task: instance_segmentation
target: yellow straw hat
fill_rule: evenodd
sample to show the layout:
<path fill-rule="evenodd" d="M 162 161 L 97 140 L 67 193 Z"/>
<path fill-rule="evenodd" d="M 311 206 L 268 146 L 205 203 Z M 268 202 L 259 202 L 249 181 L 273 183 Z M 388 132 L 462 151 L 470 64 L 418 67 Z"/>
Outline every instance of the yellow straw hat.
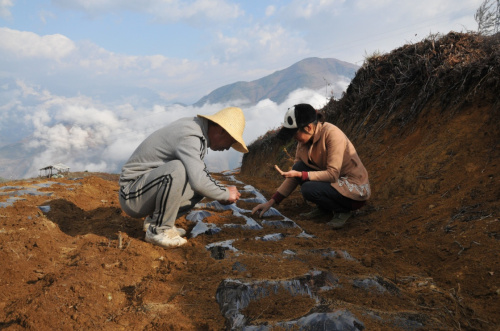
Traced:
<path fill-rule="evenodd" d="M 219 111 L 213 115 L 196 115 L 199 117 L 205 118 L 209 120 L 218 124 L 233 137 L 236 141 L 231 147 L 238 151 L 242 153 L 248 153 L 247 147 L 242 137 L 245 126 L 245 118 L 243 112 L 240 108 L 234 107 L 229 107 L 223 109 Z"/>

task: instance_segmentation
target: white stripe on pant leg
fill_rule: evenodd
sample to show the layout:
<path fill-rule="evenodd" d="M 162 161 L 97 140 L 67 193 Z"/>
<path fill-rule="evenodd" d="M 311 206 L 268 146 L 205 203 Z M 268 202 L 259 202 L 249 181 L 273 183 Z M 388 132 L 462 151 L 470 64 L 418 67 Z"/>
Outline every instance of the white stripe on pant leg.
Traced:
<path fill-rule="evenodd" d="M 160 227 L 162 224 L 162 220 L 164 216 L 166 208 L 166 204 L 168 201 L 172 185 L 171 185 L 173 180 L 171 175 L 167 175 L 163 177 L 163 180 L 159 190 L 162 190 L 161 194 L 160 203 L 159 209 L 158 206 L 158 198 L 156 199 L 157 207 L 154 211 L 158 210 L 158 215 L 156 216 L 155 227 Z M 161 189 L 165 186 L 165 189 Z M 156 233 L 156 231 L 153 232 Z"/>
<path fill-rule="evenodd" d="M 175 222 L 180 207 L 183 200 L 182 195 L 185 188 L 187 179 L 185 168 L 181 161 L 175 160 L 168 163 L 163 166 L 163 170 L 167 173 L 162 184 L 159 189 L 162 193 L 158 192 L 155 210 L 153 214 L 153 220 L 155 221 L 155 225 L 153 226 L 155 233 L 167 230 L 175 226 Z"/>
<path fill-rule="evenodd" d="M 156 198 L 159 188 L 163 181 L 163 176 L 158 177 L 144 184 L 149 178 L 147 178 L 154 174 L 149 173 L 142 176 L 128 185 L 120 188 L 120 204 L 123 210 L 130 216 L 138 218 L 152 214 L 154 212 L 156 203 Z"/>

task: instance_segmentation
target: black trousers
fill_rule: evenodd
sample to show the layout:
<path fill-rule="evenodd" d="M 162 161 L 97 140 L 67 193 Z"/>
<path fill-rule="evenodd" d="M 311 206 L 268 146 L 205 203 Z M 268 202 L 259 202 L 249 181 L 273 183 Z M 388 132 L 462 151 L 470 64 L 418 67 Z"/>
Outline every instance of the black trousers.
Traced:
<path fill-rule="evenodd" d="M 338 212 L 348 212 L 360 208 L 364 203 L 347 198 L 338 192 L 329 182 L 309 181 L 303 181 L 299 179 L 301 187 L 301 193 L 306 200 L 315 204 L 320 208 L 327 211 Z M 304 162 L 299 161 L 293 165 L 292 169 L 298 171 L 317 171 L 309 167 Z"/>

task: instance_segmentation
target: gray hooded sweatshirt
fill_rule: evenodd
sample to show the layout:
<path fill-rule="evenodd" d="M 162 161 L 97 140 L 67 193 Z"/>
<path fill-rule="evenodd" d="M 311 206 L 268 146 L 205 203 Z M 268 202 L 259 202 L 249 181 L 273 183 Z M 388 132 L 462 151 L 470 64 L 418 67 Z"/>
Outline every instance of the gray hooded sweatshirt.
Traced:
<path fill-rule="evenodd" d="M 192 190 L 203 196 L 216 200 L 229 200 L 229 192 L 226 187 L 212 178 L 207 169 L 204 160 L 209 143 L 208 136 L 208 120 L 198 117 L 189 117 L 187 118 L 182 118 L 154 132 L 140 144 L 123 167 L 119 181 L 119 185 L 123 186 L 150 171 L 172 160 L 180 160 L 183 164 L 186 170 L 188 180 Z"/>

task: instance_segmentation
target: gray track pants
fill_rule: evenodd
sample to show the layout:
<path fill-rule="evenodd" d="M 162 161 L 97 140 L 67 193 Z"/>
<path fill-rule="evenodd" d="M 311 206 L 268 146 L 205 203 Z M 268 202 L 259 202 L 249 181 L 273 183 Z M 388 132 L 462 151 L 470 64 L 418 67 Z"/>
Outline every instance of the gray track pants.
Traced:
<path fill-rule="evenodd" d="M 122 210 L 131 217 L 139 218 L 143 217 L 150 216 L 152 222 L 150 228 L 155 234 L 172 228 L 175 224 L 175 220 L 193 208 L 203 197 L 192 190 L 187 177 L 185 168 L 181 161 L 175 160 L 167 163 L 143 175 L 135 180 L 128 183 L 120 188 L 119 200 Z"/>

